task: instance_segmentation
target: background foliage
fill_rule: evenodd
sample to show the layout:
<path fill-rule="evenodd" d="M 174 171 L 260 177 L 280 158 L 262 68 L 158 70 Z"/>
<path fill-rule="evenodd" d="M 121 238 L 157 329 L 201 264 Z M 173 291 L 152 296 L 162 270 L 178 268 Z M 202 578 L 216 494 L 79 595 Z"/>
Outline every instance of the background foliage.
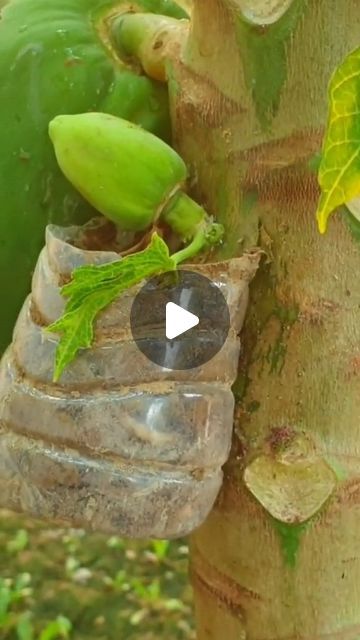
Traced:
<path fill-rule="evenodd" d="M 80 530 L 63 529 L 17 516 L 0 510 L 0 640 L 51 640 L 61 638 L 76 640 L 153 640 L 161 638 L 168 640 L 191 640 L 195 638 L 192 625 L 191 594 L 187 576 L 187 547 L 183 541 L 174 542 L 162 541 L 134 542 L 96 534 L 88 534 Z"/>

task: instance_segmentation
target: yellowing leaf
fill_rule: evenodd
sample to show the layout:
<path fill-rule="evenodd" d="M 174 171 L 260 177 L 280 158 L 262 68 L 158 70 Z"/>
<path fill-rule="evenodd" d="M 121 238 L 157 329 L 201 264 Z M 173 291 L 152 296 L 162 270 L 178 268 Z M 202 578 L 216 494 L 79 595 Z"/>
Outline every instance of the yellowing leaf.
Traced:
<path fill-rule="evenodd" d="M 144 250 L 115 262 L 99 266 L 86 265 L 73 271 L 71 282 L 62 288 L 63 295 L 69 298 L 63 316 L 49 326 L 47 330 L 61 335 L 57 348 L 54 375 L 54 382 L 58 381 L 67 365 L 73 360 L 79 349 L 91 347 L 93 339 L 93 324 L 98 313 L 111 303 L 124 291 L 145 278 L 156 274 L 176 269 L 175 261 L 170 257 L 168 247 L 155 232 L 148 247 Z"/>
<path fill-rule="evenodd" d="M 318 228 L 321 233 L 325 233 L 329 216 L 338 207 L 344 204 L 360 194 L 360 49 L 357 49 L 348 55 L 342 64 L 337 68 L 330 82 L 329 91 L 330 108 L 326 133 L 324 138 L 322 158 L 319 169 L 319 181 L 322 191 L 317 211 Z"/>

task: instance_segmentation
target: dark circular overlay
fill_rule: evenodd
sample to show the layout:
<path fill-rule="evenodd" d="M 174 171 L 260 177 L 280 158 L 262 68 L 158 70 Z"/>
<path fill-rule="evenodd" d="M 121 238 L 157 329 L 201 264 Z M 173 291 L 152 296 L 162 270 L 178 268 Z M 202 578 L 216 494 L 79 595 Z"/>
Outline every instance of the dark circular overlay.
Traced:
<path fill-rule="evenodd" d="M 191 271 L 181 270 L 174 272 L 170 272 L 150 278 L 137 294 L 132 305 L 130 321 L 132 334 L 138 348 L 152 362 L 164 368 L 175 370 L 184 370 L 198 367 L 208 362 L 219 352 L 227 338 L 230 326 L 230 319 L 228 307 L 225 298 L 217 285 L 207 278 Z M 166 338 L 166 306 L 167 302 L 172 302 L 189 312 L 199 317 L 199 324 L 171 340 Z"/>

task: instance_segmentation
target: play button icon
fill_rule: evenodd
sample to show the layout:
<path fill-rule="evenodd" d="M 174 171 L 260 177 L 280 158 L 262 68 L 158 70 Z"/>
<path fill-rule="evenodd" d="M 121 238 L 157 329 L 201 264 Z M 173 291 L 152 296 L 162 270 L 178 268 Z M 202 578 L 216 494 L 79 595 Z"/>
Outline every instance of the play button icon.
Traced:
<path fill-rule="evenodd" d="M 199 317 L 176 304 L 172 302 L 166 303 L 166 338 L 171 340 L 188 331 L 199 324 Z"/>
<path fill-rule="evenodd" d="M 226 340 L 230 325 L 230 315 L 225 298 L 219 286 L 201 274 L 183 269 L 170 272 L 150 278 L 142 287 L 136 295 L 131 308 L 130 321 L 132 334 L 138 348 L 152 362 L 164 368 L 175 370 L 184 370 L 198 367 L 209 361 L 220 351 Z"/>

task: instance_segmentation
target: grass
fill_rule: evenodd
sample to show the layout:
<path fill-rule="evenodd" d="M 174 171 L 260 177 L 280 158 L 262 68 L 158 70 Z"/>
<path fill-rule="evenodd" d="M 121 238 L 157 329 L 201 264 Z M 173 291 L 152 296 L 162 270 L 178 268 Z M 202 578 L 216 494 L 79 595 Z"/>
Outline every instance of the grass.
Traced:
<path fill-rule="evenodd" d="M 125 541 L 119 538 L 87 533 L 81 530 L 61 529 L 0 510 L 0 640 L 55 640 L 59 639 L 80 640 L 194 640 L 191 603 L 192 595 L 187 576 L 187 547 L 184 542 L 152 541 L 143 542 Z"/>

